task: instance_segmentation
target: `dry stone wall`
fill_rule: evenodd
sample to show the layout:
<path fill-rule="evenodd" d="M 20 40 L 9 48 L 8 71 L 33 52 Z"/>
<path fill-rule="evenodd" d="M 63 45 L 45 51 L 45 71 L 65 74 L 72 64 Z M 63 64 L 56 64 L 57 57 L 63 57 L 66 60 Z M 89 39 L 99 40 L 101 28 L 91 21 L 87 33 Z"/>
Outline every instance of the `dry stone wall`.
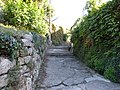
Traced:
<path fill-rule="evenodd" d="M 0 90 L 35 90 L 35 83 L 39 75 L 39 71 L 41 67 L 41 65 L 44 61 L 44 58 L 46 49 L 46 45 L 44 41 L 44 38 L 34 33 L 29 33 L 21 35 L 20 39 L 22 46 L 17 52 L 18 56 L 16 59 L 10 60 L 9 57 L 2 55 L 0 57 Z M 18 37 L 14 37 L 15 40 Z"/>

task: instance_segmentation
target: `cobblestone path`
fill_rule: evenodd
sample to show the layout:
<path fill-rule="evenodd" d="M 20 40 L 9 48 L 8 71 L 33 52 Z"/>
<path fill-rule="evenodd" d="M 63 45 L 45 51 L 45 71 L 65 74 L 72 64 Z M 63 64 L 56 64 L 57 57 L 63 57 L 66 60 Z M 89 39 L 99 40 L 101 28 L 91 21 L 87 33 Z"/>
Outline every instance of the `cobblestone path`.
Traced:
<path fill-rule="evenodd" d="M 67 46 L 54 46 L 56 47 L 51 47 L 47 52 L 47 60 L 48 60 L 46 68 L 45 66 L 46 72 L 46 76 L 39 90 L 120 90 L 120 85 L 118 84 L 113 83 L 108 80 L 105 79 L 100 75 L 96 73 L 92 70 L 86 66 L 81 62 L 78 60 L 76 60 L 72 53 L 69 52 Z"/>

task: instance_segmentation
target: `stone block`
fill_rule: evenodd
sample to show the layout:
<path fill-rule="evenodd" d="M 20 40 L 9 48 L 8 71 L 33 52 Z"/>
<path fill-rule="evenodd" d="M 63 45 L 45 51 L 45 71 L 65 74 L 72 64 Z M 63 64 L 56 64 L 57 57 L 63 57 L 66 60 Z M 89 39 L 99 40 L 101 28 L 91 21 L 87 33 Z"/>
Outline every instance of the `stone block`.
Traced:
<path fill-rule="evenodd" d="M 22 39 L 23 45 L 24 46 L 29 47 L 33 47 L 34 45 L 32 42 L 26 39 Z"/>
<path fill-rule="evenodd" d="M 30 73 L 26 73 L 22 75 L 25 77 L 32 77 Z"/>
<path fill-rule="evenodd" d="M 0 58 L 0 75 L 4 73 L 7 73 L 9 69 L 15 65 L 15 61 L 14 59 L 12 63 L 9 59 L 8 59 L 1 57 Z"/>
<path fill-rule="evenodd" d="M 36 81 L 38 77 L 39 73 L 39 69 L 34 69 L 32 73 L 33 73 L 33 81 Z"/>
<path fill-rule="evenodd" d="M 26 81 L 25 76 L 24 78 L 22 74 L 20 78 L 20 83 L 19 84 L 20 88 L 17 90 L 26 90 L 27 89 L 26 85 Z"/>
<path fill-rule="evenodd" d="M 23 58 L 25 59 L 24 60 L 26 64 L 30 62 L 32 60 L 32 56 L 27 56 Z"/>
<path fill-rule="evenodd" d="M 30 40 L 28 41 L 33 41 L 33 35 L 31 34 L 26 34 L 22 37 L 25 39 Z"/>
<path fill-rule="evenodd" d="M 0 88 L 6 86 L 7 86 L 8 82 L 7 75 L 3 75 L 1 76 L 0 77 Z"/>
<path fill-rule="evenodd" d="M 25 49 L 20 49 L 19 52 L 19 56 L 22 57 L 23 57 L 28 55 L 28 51 Z M 26 46 L 26 48 L 27 48 L 27 47 Z"/>
<path fill-rule="evenodd" d="M 110 82 L 110 81 L 102 77 L 95 75 L 93 75 L 93 77 L 86 78 L 85 81 L 88 82 L 98 80 L 106 82 Z"/>
<path fill-rule="evenodd" d="M 33 90 L 32 87 L 32 79 L 31 78 L 27 78 L 26 83 L 26 84 L 27 89 L 25 90 Z"/>
<path fill-rule="evenodd" d="M 34 49 L 30 48 L 28 50 L 28 55 L 32 55 L 33 54 L 33 50 Z"/>
<path fill-rule="evenodd" d="M 26 64 L 25 63 L 25 61 L 23 57 L 19 57 L 18 60 L 20 65 Z"/>
<path fill-rule="evenodd" d="M 34 50 L 33 47 L 27 48 L 29 47 L 25 47 L 25 51 L 26 50 L 28 55 L 33 55 Z"/>
<path fill-rule="evenodd" d="M 83 90 L 86 90 L 85 84 L 79 84 L 78 87 L 79 87 Z"/>
<path fill-rule="evenodd" d="M 30 72 L 30 70 L 25 64 L 24 66 L 20 66 L 21 70 L 20 68 L 20 73 L 23 74 Z"/>
<path fill-rule="evenodd" d="M 95 81 L 91 81 L 85 84 L 86 88 L 86 90 L 115 90 L 116 87 L 117 86 L 112 83 L 107 82 L 103 81 L 99 80 L 101 81 L 97 80 L 93 80 Z M 114 88 L 114 89 L 111 88 L 115 87 Z M 119 90 L 120 90 L 120 89 L 119 88 Z"/>
<path fill-rule="evenodd" d="M 41 61 L 41 59 L 40 55 L 36 54 L 33 55 L 34 60 L 39 61 Z"/>
<path fill-rule="evenodd" d="M 27 56 L 23 57 L 19 57 L 18 60 L 20 64 L 21 65 L 29 63 L 32 59 L 32 56 Z"/>

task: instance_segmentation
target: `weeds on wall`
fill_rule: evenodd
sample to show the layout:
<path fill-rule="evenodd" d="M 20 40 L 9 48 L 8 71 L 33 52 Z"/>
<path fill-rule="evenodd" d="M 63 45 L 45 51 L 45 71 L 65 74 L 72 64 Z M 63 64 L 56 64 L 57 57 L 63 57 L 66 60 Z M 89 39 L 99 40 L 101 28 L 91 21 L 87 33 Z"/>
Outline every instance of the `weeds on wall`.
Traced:
<path fill-rule="evenodd" d="M 0 56 L 2 56 L 9 57 L 11 61 L 12 60 L 17 59 L 19 54 L 19 50 L 21 45 L 18 41 L 8 34 L 2 33 L 0 33 Z"/>

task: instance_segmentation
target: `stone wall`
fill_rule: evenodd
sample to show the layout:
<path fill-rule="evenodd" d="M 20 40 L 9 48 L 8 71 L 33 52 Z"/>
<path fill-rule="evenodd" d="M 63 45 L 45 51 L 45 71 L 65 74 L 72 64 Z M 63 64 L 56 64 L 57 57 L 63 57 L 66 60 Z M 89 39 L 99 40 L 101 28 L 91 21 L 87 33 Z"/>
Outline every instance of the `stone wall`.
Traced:
<path fill-rule="evenodd" d="M 20 50 L 18 50 L 18 57 L 16 59 L 10 60 L 10 58 L 6 56 L 2 55 L 0 57 L 0 90 L 34 90 L 35 86 L 35 83 L 38 77 L 40 68 L 42 63 L 43 63 L 46 49 L 46 45 L 44 41 L 44 38 L 34 33 L 28 33 L 20 36 L 20 39 L 22 46 Z M 14 39 L 18 38 L 15 35 Z"/>

